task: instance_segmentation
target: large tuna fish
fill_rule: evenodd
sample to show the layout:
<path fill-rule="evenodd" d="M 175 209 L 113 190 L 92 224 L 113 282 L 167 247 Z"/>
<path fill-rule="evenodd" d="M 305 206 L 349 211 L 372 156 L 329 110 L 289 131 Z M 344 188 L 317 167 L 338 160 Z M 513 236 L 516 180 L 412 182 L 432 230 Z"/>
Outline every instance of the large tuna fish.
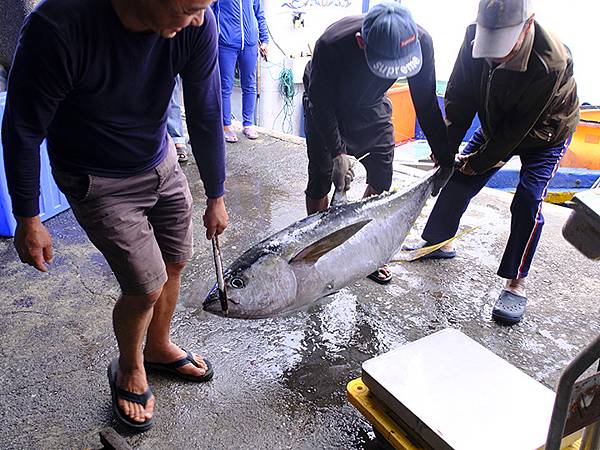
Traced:
<path fill-rule="evenodd" d="M 225 272 L 228 303 L 228 316 L 239 318 L 264 318 L 299 308 L 336 291 L 363 278 L 390 260 L 398 250 L 436 185 L 449 176 L 444 170 L 440 169 L 403 192 L 391 192 L 356 202 L 334 206 L 323 212 L 306 217 L 262 241 L 242 254 Z M 204 302 L 204 310 L 221 315 L 221 307 L 216 285 Z"/>

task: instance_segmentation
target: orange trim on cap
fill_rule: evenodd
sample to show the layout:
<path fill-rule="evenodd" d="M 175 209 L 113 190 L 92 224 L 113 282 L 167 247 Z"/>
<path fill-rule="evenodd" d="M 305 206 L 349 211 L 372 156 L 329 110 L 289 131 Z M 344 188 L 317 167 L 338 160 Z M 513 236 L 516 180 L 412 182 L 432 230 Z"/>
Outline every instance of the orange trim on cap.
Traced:
<path fill-rule="evenodd" d="M 402 41 L 401 40 L 400 47 L 402 48 L 411 43 L 415 41 L 416 39 L 416 35 L 412 35 L 412 36 Z"/>

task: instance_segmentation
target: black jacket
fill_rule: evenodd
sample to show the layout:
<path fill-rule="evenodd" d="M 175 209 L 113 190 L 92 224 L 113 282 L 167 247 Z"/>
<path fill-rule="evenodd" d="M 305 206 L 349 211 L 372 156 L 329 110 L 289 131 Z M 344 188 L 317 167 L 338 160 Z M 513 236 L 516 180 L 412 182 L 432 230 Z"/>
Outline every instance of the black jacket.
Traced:
<path fill-rule="evenodd" d="M 574 131 L 579 119 L 579 103 L 575 81 L 573 77 L 573 63 L 569 49 L 551 34 L 535 23 L 533 46 L 524 71 L 508 70 L 502 67 L 492 67 L 486 59 L 475 59 L 471 56 L 476 24 L 469 26 L 448 84 L 445 97 L 445 107 L 450 151 L 456 152 L 476 113 L 478 113 L 486 141 L 469 161 L 473 169 L 479 173 L 485 172 L 507 157 L 519 146 L 527 148 L 545 148 L 562 144 Z"/>
<path fill-rule="evenodd" d="M 374 119 L 369 116 L 368 111 L 373 110 L 384 100 L 386 91 L 394 84 L 395 80 L 379 78 L 371 72 L 367 64 L 364 51 L 358 47 L 355 36 L 361 29 L 364 16 L 352 16 L 344 18 L 330 26 L 318 40 L 314 50 L 312 61 L 307 64 L 304 76 L 305 92 L 311 104 L 311 112 L 314 122 L 328 149 L 334 155 L 345 152 L 343 136 L 348 128 L 360 130 L 361 126 L 357 121 Z M 407 79 L 418 119 L 436 158 L 444 165 L 450 165 L 453 157 L 448 150 L 445 125 L 437 102 L 435 69 L 433 45 L 430 35 L 422 28 L 418 26 L 418 34 L 423 56 L 422 68 L 418 74 Z M 345 122 L 351 122 L 353 127 L 345 127 Z M 385 118 L 389 123 L 389 115 Z"/>

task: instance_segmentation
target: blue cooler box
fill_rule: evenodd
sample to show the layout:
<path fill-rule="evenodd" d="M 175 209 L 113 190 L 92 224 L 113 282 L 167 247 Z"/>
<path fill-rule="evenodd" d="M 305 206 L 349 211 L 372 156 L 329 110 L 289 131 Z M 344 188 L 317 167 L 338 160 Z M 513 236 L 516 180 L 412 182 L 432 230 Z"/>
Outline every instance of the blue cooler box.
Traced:
<path fill-rule="evenodd" d="M 40 147 L 41 152 L 40 165 L 41 163 L 40 180 L 40 215 L 42 222 L 68 209 L 69 205 L 65 197 L 58 188 L 53 179 L 45 140 Z M 2 144 L 0 135 L 0 236 L 10 237 L 14 236 L 16 224 L 15 220 L 12 214 L 12 207 L 7 185 Z M 6 91 L 0 94 L 0 124 L 2 121 L 6 98 Z"/>

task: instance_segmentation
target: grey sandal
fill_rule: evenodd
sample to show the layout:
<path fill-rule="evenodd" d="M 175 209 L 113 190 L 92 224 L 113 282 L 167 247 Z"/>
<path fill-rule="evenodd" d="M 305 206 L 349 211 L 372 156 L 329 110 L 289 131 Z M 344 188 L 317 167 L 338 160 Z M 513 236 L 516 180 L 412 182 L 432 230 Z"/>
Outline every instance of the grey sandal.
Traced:
<path fill-rule="evenodd" d="M 497 322 L 502 324 L 511 325 L 520 322 L 526 310 L 527 298 L 513 293 L 507 290 L 502 290 L 500 295 L 494 306 L 492 313 L 492 318 Z"/>

